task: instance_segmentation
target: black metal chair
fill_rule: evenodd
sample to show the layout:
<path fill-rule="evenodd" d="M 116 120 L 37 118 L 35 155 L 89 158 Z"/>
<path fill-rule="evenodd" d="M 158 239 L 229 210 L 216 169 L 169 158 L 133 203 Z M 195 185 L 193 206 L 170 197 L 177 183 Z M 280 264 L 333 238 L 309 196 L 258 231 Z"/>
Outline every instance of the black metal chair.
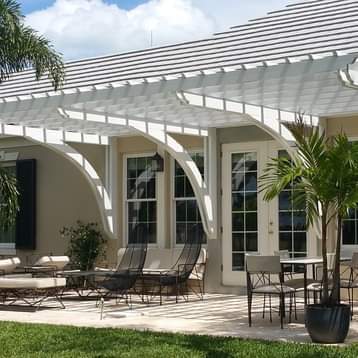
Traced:
<path fill-rule="evenodd" d="M 134 288 L 138 278 L 141 277 L 147 253 L 148 239 L 144 233 L 146 232 L 141 224 L 139 224 L 134 228 L 135 232 L 131 234 L 132 241 L 127 246 L 120 263 L 117 267 L 116 271 L 106 272 L 100 272 L 94 276 L 105 278 L 101 281 L 96 283 L 100 293 L 100 299 L 107 297 L 116 297 L 116 299 L 126 298 L 124 299 L 128 305 L 128 297 L 131 306 L 131 292 Z M 105 290 L 103 293 L 101 289 Z"/>
<path fill-rule="evenodd" d="M 160 305 L 162 305 L 163 290 L 165 287 L 167 296 L 171 293 L 170 289 L 174 290 L 176 301 L 177 304 L 180 292 L 185 298 L 185 293 L 189 292 L 187 286 L 188 280 L 196 265 L 200 254 L 202 242 L 203 242 L 204 232 L 202 226 L 198 224 L 193 227 L 188 234 L 187 239 L 181 252 L 176 262 L 171 269 L 165 271 L 155 272 L 146 271 L 146 273 L 143 277 L 143 281 L 147 287 L 148 283 L 154 286 L 159 287 Z"/>

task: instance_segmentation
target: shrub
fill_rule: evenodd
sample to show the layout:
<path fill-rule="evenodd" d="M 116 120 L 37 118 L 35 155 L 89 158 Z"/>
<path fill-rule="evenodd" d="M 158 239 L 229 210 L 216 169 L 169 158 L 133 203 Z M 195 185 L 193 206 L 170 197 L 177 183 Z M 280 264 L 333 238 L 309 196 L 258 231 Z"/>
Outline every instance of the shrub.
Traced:
<path fill-rule="evenodd" d="M 72 264 L 81 270 L 88 271 L 93 270 L 95 263 L 98 258 L 105 258 L 105 248 L 106 240 L 99 229 L 98 224 L 91 222 L 86 224 L 78 220 L 75 227 L 65 227 L 59 232 L 63 238 L 69 239 L 69 247 L 66 253 L 70 258 Z"/>

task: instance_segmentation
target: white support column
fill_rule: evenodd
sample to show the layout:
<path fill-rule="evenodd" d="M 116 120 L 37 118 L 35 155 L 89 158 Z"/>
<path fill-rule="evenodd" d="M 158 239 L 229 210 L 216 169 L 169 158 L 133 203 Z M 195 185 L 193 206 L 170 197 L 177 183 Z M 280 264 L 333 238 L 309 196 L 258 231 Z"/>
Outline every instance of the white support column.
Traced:
<path fill-rule="evenodd" d="M 71 161 L 81 172 L 85 177 L 90 185 L 99 206 L 103 228 L 109 237 L 113 237 L 113 218 L 111 201 L 103 184 L 98 174 L 94 168 L 84 156 L 69 145 L 65 143 L 66 138 L 68 138 L 67 132 L 59 130 L 50 130 L 42 128 L 27 127 L 16 125 L 6 125 L 2 124 L 0 127 L 0 134 L 11 135 L 18 135 L 45 146 L 50 149 L 60 154 Z M 78 133 L 83 138 L 83 134 Z"/>
<path fill-rule="evenodd" d="M 157 205 L 158 203 L 157 210 L 158 210 L 157 215 L 163 215 L 164 211 L 165 203 L 166 199 L 166 195 L 165 190 L 166 192 L 165 172 L 157 172 L 156 175 L 156 181 L 158 190 L 157 191 Z M 166 236 L 166 218 L 163 220 L 158 220 L 159 225 L 157 227 L 157 235 L 158 241 L 157 243 L 159 248 L 166 248 L 166 241 L 165 243 Z M 163 146 L 158 146 L 157 152 L 161 155 L 165 161 L 165 151 Z"/>
<path fill-rule="evenodd" d="M 118 145 L 118 138 L 110 138 L 109 143 L 109 159 L 108 163 L 109 167 L 109 186 L 108 190 L 110 198 L 112 204 L 113 228 L 113 234 L 116 239 L 120 236 L 121 231 L 119 227 L 119 215 L 118 208 L 119 202 L 118 193 L 118 189 L 121 182 L 121 178 L 119 176 L 118 164 L 119 159 L 118 148 L 117 143 Z"/>
<path fill-rule="evenodd" d="M 217 182 L 218 170 L 217 165 L 218 161 L 217 154 L 217 132 L 216 128 L 210 128 L 208 131 L 208 137 L 206 138 L 205 153 L 206 176 L 208 185 L 209 193 L 211 198 L 212 204 L 213 215 L 216 221 L 213 234 L 216 237 L 218 237 L 218 224 L 217 220 L 218 218 L 217 214 L 218 210 L 217 208 L 218 202 L 217 198 L 218 194 Z"/>

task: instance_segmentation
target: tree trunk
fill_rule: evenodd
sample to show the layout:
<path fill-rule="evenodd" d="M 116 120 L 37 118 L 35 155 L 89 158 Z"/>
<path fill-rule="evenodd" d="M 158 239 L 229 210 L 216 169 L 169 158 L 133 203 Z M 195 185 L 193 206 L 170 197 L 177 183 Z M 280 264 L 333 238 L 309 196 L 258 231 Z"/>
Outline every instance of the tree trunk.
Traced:
<path fill-rule="evenodd" d="M 322 216 L 321 230 L 322 238 L 322 252 L 323 264 L 322 291 L 322 304 L 327 305 L 329 302 L 328 278 L 327 254 L 327 211 L 323 209 Z"/>
<path fill-rule="evenodd" d="M 332 285 L 333 285 L 330 299 L 330 303 L 334 305 L 335 304 L 339 304 L 340 302 L 340 267 L 341 245 L 341 240 L 342 222 L 342 218 L 339 214 L 337 220 L 337 234 L 336 241 L 335 260 Z"/>

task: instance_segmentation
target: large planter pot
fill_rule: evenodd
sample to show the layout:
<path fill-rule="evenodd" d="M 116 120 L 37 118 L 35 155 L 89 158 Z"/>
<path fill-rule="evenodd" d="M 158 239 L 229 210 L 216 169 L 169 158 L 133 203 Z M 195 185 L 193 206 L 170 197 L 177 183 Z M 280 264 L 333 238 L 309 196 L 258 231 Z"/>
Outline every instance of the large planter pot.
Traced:
<path fill-rule="evenodd" d="M 330 344 L 337 343 L 343 343 L 348 333 L 350 324 L 350 306 L 342 304 L 331 306 L 326 306 L 319 304 L 314 304 L 306 306 L 305 322 L 308 332 L 313 342 Z"/>

